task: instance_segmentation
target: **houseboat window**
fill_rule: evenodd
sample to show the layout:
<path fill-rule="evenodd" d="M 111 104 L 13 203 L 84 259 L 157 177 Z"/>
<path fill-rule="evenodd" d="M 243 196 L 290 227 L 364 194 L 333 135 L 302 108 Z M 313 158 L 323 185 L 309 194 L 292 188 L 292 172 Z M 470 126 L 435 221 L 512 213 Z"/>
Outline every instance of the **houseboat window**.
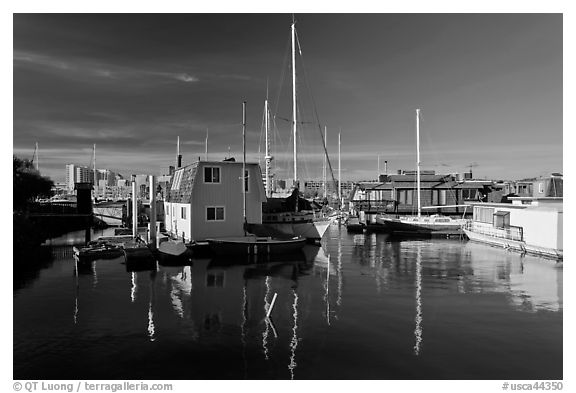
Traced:
<path fill-rule="evenodd" d="M 182 170 L 178 170 L 174 175 L 174 178 L 172 183 L 171 190 L 179 190 L 180 185 L 183 175 L 184 169 L 180 169 Z"/>
<path fill-rule="evenodd" d="M 213 273 L 208 273 L 206 277 L 206 283 L 207 287 L 215 287 L 224 288 L 225 276 L 224 272 L 215 272 Z"/>
<path fill-rule="evenodd" d="M 247 194 L 249 191 L 249 171 L 247 170 L 245 171 L 244 180 L 244 190 Z"/>
<path fill-rule="evenodd" d="M 186 219 L 186 207 L 181 207 L 181 217 L 182 219 Z"/>
<path fill-rule="evenodd" d="M 442 190 L 438 190 L 439 196 L 439 198 L 438 205 L 442 205 L 440 206 L 446 205 L 446 190 L 444 189 Z"/>
<path fill-rule="evenodd" d="M 432 190 L 432 205 L 435 206 L 439 206 L 446 205 L 446 191 L 447 190 L 444 189 L 440 190 Z"/>
<path fill-rule="evenodd" d="M 397 199 L 400 204 L 412 205 L 413 203 L 413 190 L 399 190 L 398 193 L 398 197 Z"/>
<path fill-rule="evenodd" d="M 490 208 L 475 206 L 474 208 L 473 217 L 474 221 L 486 223 L 493 223 L 494 208 Z"/>
<path fill-rule="evenodd" d="M 544 183 L 539 183 L 539 193 L 542 194 L 544 193 Z"/>
<path fill-rule="evenodd" d="M 206 210 L 206 217 L 207 221 L 224 221 L 225 217 L 225 208 L 223 207 L 207 207 Z"/>
<path fill-rule="evenodd" d="M 475 200 L 476 198 L 477 190 L 475 189 L 462 189 L 462 195 L 463 199 L 468 200 Z"/>
<path fill-rule="evenodd" d="M 218 167 L 205 167 L 204 170 L 204 182 L 207 183 L 220 183 L 220 168 Z"/>
<path fill-rule="evenodd" d="M 510 226 L 510 212 L 504 211 L 497 211 L 493 216 L 493 223 L 494 227 L 499 228 L 505 228 Z"/>

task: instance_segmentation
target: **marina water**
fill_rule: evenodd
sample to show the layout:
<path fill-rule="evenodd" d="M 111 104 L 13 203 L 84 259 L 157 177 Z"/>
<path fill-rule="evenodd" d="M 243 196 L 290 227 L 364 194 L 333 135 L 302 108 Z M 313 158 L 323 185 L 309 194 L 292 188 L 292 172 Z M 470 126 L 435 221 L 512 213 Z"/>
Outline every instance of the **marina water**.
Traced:
<path fill-rule="evenodd" d="M 232 259 L 217 260 L 192 258 L 186 266 L 159 266 L 153 271 L 125 265 L 123 258 L 76 265 L 70 243 L 84 238 L 83 231 L 52 241 L 51 256 L 33 272 L 19 273 L 14 277 L 14 379 L 371 379 L 528 379 L 533 380 L 562 379 L 563 268 L 555 262 L 460 240 L 391 240 L 384 234 L 348 234 L 343 226 L 331 225 L 320 246 L 306 246 L 304 255 L 254 265 Z M 276 297 L 269 319 L 265 317 L 275 293 Z"/>

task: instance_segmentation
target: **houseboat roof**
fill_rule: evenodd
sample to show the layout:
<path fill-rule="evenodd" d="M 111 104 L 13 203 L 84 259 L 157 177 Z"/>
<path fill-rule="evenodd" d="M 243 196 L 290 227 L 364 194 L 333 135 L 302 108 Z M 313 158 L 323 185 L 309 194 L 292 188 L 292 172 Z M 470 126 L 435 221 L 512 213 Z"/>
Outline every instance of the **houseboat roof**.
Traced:
<path fill-rule="evenodd" d="M 464 203 L 473 206 L 503 208 L 514 209 L 530 209 L 563 211 L 563 202 L 561 197 L 510 197 L 510 199 L 516 200 L 516 203 L 499 203 L 481 202 L 467 201 Z M 530 203 L 521 203 L 523 202 L 532 202 Z"/>
<path fill-rule="evenodd" d="M 420 182 L 444 182 L 450 180 L 450 175 L 438 175 L 420 174 Z M 417 175 L 407 174 L 402 175 L 389 175 L 388 177 L 390 181 L 395 183 L 402 182 L 417 182 Z"/>
<path fill-rule="evenodd" d="M 461 183 L 454 186 L 454 188 L 459 189 L 477 189 L 482 188 L 488 186 L 493 186 L 493 183 L 490 181 L 466 181 Z"/>
<path fill-rule="evenodd" d="M 166 201 L 174 203 L 191 203 L 192 199 L 192 193 L 194 186 L 194 180 L 199 167 L 212 166 L 223 166 L 227 165 L 242 166 L 243 162 L 227 161 L 198 161 L 188 165 L 178 168 L 177 168 L 168 185 L 167 190 Z M 259 172 L 261 173 L 258 163 L 246 163 L 246 168 L 257 167 Z M 261 193 L 264 193 L 262 184 L 260 181 L 261 189 Z"/>

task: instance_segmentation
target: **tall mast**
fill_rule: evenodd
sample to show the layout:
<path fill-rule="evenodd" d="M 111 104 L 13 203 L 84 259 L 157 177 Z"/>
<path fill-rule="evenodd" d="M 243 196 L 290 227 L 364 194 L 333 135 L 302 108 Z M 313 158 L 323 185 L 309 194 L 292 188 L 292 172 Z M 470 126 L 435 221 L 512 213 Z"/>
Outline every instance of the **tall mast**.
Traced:
<path fill-rule="evenodd" d="M 180 146 L 179 135 L 177 138 L 177 147 L 176 164 L 176 169 L 180 168 L 181 166 L 181 157 L 182 157 L 180 153 Z"/>
<path fill-rule="evenodd" d="M 341 132 L 339 132 L 338 137 L 338 178 L 339 176 L 338 185 L 338 196 L 340 199 L 339 203 L 343 201 L 343 199 L 341 195 Z"/>
<path fill-rule="evenodd" d="M 380 177 L 380 155 L 378 155 L 378 167 L 377 167 L 378 169 L 377 176 L 376 180 L 379 181 Z"/>
<path fill-rule="evenodd" d="M 246 235 L 246 224 L 247 220 L 246 215 L 246 102 L 244 101 L 242 106 L 243 112 L 243 156 L 242 173 L 241 180 L 242 178 L 243 210 L 243 223 L 244 235 Z"/>
<path fill-rule="evenodd" d="M 39 155 L 38 148 L 38 144 L 36 141 L 35 146 L 35 148 L 33 158 L 33 162 L 37 171 L 39 171 L 39 160 L 38 153 Z"/>
<path fill-rule="evenodd" d="M 205 146 L 205 160 L 208 161 L 208 127 L 206 131 Z"/>
<path fill-rule="evenodd" d="M 420 186 L 420 145 L 419 136 L 420 132 L 419 127 L 419 121 L 420 109 L 416 109 L 416 123 L 417 157 L 417 206 L 418 216 L 420 219 L 421 215 L 421 207 Z"/>
<path fill-rule="evenodd" d="M 298 188 L 297 158 L 297 115 L 296 92 L 296 72 L 295 68 L 296 64 L 296 41 L 295 22 L 294 20 L 291 27 L 292 47 L 292 88 L 293 116 L 293 146 L 294 186 Z"/>
<path fill-rule="evenodd" d="M 93 167 L 94 187 L 94 194 L 96 197 L 98 189 L 97 180 L 96 160 L 96 144 L 94 144 L 93 147 Z"/>
<path fill-rule="evenodd" d="M 324 198 L 327 198 L 327 169 L 326 154 L 324 154 L 323 169 L 323 178 Z M 325 125 L 324 134 L 324 148 L 326 152 L 327 150 L 327 128 Z"/>
<path fill-rule="evenodd" d="M 269 131 L 269 117 L 268 98 L 265 101 L 265 160 L 265 168 L 266 190 L 266 196 L 271 198 L 272 194 L 272 187 L 270 175 L 271 163 L 272 157 L 269 150 L 270 146 Z"/>

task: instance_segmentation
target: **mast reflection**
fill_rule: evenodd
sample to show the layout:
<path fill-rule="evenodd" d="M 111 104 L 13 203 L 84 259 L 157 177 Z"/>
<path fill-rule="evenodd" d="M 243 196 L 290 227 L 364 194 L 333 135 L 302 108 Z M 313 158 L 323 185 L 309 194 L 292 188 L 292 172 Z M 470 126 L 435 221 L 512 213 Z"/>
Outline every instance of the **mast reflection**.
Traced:
<path fill-rule="evenodd" d="M 297 322 L 298 314 L 298 295 L 295 289 L 293 289 L 294 301 L 292 306 L 293 310 L 293 318 L 294 324 L 292 329 L 293 335 L 290 343 L 291 353 L 290 362 L 288 368 L 290 371 L 292 381 L 294 378 L 294 372 L 297 365 L 296 360 L 295 362 L 296 351 L 298 344 L 299 338 L 298 340 L 297 330 L 298 326 Z"/>
<path fill-rule="evenodd" d="M 153 305 L 155 297 L 155 289 L 154 282 L 155 284 L 156 271 L 152 271 L 150 274 L 149 298 L 148 319 L 148 334 L 150 342 L 154 342 L 156 338 L 155 333 L 154 316 Z"/>
<path fill-rule="evenodd" d="M 422 329 L 421 325 L 422 321 L 422 302 L 421 298 L 422 286 L 422 266 L 421 245 L 418 245 L 417 249 L 416 260 L 416 306 L 415 329 L 415 333 L 414 331 L 415 339 L 414 352 L 417 357 L 420 352 L 420 347 L 422 339 Z"/>
<path fill-rule="evenodd" d="M 135 302 L 136 298 L 137 288 L 137 281 L 136 272 L 132 272 L 131 275 L 131 290 L 130 294 L 131 302 Z"/>

